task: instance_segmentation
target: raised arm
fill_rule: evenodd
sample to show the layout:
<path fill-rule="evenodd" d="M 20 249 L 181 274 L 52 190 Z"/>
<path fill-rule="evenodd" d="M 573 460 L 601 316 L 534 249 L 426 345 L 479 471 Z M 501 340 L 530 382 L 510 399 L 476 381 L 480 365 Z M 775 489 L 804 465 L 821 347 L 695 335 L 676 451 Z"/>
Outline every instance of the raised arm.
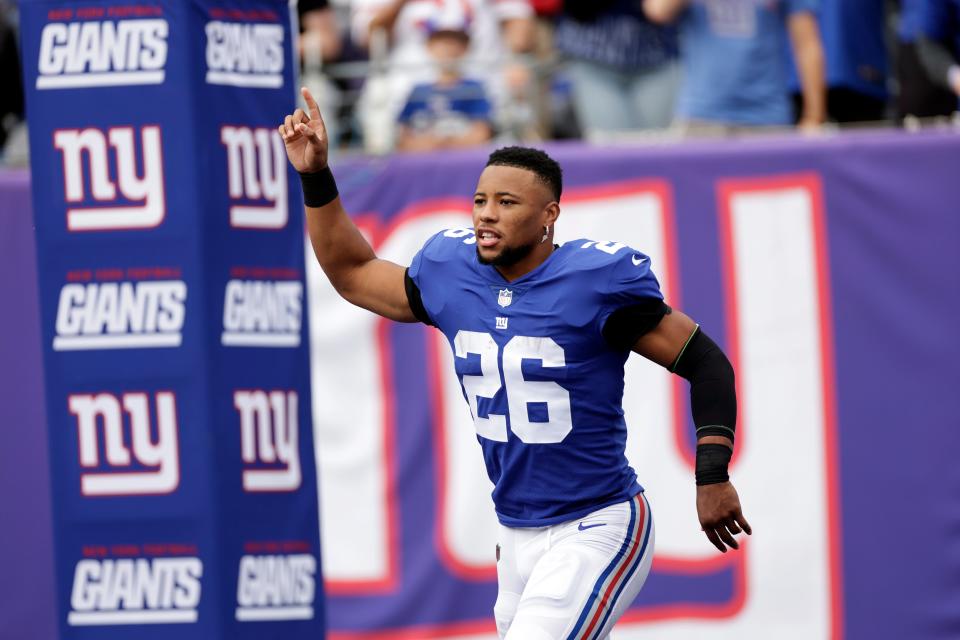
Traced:
<path fill-rule="evenodd" d="M 826 87 L 824 54 L 817 19 L 814 13 L 807 11 L 799 11 L 792 14 L 786 19 L 802 94 L 802 108 L 798 126 L 802 129 L 814 129 L 822 125 L 826 118 Z"/>
<path fill-rule="evenodd" d="M 366 28 L 360 33 L 356 35 L 359 39 L 359 44 L 365 48 L 369 47 L 371 35 L 378 30 L 382 30 L 390 36 L 400 14 L 404 7 L 408 4 L 409 0 L 389 0 L 380 5 L 373 14 Z"/>
<path fill-rule="evenodd" d="M 690 381 L 690 403 L 697 433 L 696 474 L 698 515 L 702 529 L 708 538 L 720 551 L 725 552 L 727 546 L 738 550 L 739 545 L 734 536 L 742 531 L 751 534 L 752 530 L 743 515 L 738 495 L 727 474 L 727 467 L 732 454 L 737 410 L 734 373 L 729 361 L 717 345 L 683 312 L 669 310 L 654 328 L 640 337 L 634 344 L 634 351 Z"/>
<path fill-rule="evenodd" d="M 301 89 L 309 111 L 309 115 L 298 107 L 278 128 L 284 142 L 289 161 L 301 175 L 304 185 L 306 219 L 312 246 L 319 264 L 338 293 L 349 302 L 390 319 L 405 322 L 416 322 L 407 299 L 404 282 L 404 268 L 394 263 L 377 258 L 372 248 L 351 220 L 343 207 L 327 163 L 328 157 L 328 139 L 317 103 L 307 89 Z"/>

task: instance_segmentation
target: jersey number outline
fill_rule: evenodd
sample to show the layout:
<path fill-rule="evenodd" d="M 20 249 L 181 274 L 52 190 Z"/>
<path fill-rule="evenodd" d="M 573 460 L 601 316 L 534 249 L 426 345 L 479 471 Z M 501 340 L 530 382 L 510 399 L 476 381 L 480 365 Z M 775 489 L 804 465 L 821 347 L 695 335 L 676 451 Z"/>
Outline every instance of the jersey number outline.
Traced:
<path fill-rule="evenodd" d="M 461 380 L 478 436 L 503 443 L 508 441 L 507 415 L 490 413 L 486 418 L 480 416 L 478 410 L 478 398 L 493 398 L 504 386 L 508 404 L 510 429 L 525 444 L 546 444 L 562 442 L 572 429 L 572 420 L 569 392 L 555 381 L 530 381 L 525 379 L 522 372 L 522 360 L 539 360 L 544 368 L 566 367 L 564 350 L 550 337 L 513 336 L 504 347 L 502 359 L 502 385 L 499 363 L 499 346 L 489 333 L 459 330 L 454 339 L 454 351 L 457 358 L 465 358 L 472 353 L 480 356 L 481 375 L 463 374 Z M 547 422 L 530 422 L 528 411 L 530 402 L 545 404 L 549 418 Z"/>

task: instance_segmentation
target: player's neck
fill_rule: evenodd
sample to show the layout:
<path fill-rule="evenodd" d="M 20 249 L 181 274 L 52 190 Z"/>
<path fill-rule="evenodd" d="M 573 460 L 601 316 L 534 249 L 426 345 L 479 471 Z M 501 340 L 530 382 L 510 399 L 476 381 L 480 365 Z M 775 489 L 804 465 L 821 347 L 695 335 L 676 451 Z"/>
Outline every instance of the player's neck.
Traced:
<path fill-rule="evenodd" d="M 541 244 L 536 245 L 532 251 L 525 258 L 511 265 L 496 265 L 495 267 L 502 277 L 509 282 L 519 279 L 537 268 L 551 255 L 556 246 L 550 240 Z"/>

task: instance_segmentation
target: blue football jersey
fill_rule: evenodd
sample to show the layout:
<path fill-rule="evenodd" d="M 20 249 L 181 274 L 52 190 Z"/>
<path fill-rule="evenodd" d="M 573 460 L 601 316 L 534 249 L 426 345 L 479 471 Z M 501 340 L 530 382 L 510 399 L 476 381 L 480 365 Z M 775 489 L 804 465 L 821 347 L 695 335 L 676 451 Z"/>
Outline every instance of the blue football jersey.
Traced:
<path fill-rule="evenodd" d="M 622 407 L 624 364 L 630 351 L 613 349 L 601 334 L 609 314 L 627 305 L 662 296 L 648 257 L 622 244 L 582 239 L 568 242 L 556 249 L 541 266 L 510 283 L 492 266 L 479 263 L 473 229 L 453 229 L 433 235 L 414 258 L 407 274 L 419 288 L 425 312 L 448 339 L 454 354 L 456 372 L 472 414 L 489 477 L 495 486 L 492 496 L 500 523 L 516 527 L 542 526 L 577 518 L 599 508 L 628 499 L 642 490 L 624 454 L 627 434 Z"/>

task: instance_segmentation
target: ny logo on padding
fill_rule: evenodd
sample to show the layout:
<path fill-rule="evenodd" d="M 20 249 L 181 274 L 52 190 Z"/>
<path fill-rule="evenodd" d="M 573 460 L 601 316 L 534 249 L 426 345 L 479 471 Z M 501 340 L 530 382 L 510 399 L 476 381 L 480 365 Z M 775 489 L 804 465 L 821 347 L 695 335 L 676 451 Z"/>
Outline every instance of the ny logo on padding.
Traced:
<path fill-rule="evenodd" d="M 240 416 L 241 457 L 244 465 L 242 476 L 243 489 L 248 492 L 295 491 L 301 486 L 301 469 L 298 445 L 298 393 L 293 391 L 236 390 L 234 394 L 234 405 Z"/>
<path fill-rule="evenodd" d="M 137 129 L 133 127 L 114 127 L 105 132 L 97 128 L 77 129 L 62 129 L 54 132 L 54 147 L 62 153 L 65 198 L 68 204 L 67 215 L 67 229 L 74 232 L 137 229 L 148 229 L 158 226 L 166 217 L 161 132 L 159 125 L 139 127 L 139 134 L 141 154 L 137 153 Z"/>
<path fill-rule="evenodd" d="M 173 392 L 165 391 L 153 394 L 154 412 L 150 411 L 150 394 L 145 392 L 82 394 L 73 394 L 68 397 L 69 412 L 76 417 L 81 473 L 81 493 L 85 496 L 106 496 L 160 494 L 170 493 L 178 487 L 180 476 L 178 445 L 176 399 Z"/>
<path fill-rule="evenodd" d="M 280 229 L 286 227 L 288 216 L 286 157 L 282 142 L 275 129 L 226 126 L 221 128 L 221 141 L 227 148 L 228 190 L 230 201 L 230 223 L 232 227 L 260 229 Z"/>

